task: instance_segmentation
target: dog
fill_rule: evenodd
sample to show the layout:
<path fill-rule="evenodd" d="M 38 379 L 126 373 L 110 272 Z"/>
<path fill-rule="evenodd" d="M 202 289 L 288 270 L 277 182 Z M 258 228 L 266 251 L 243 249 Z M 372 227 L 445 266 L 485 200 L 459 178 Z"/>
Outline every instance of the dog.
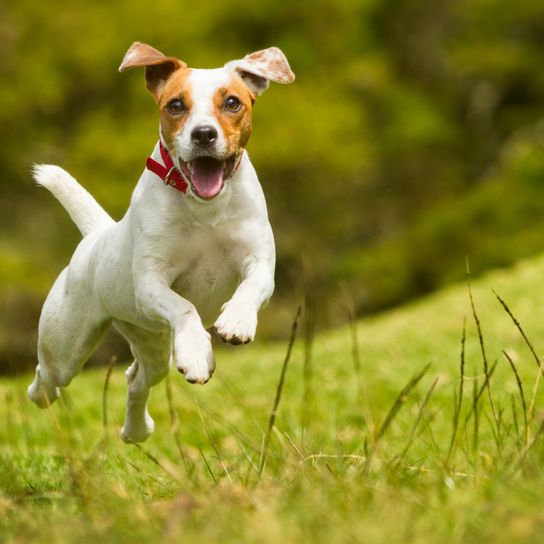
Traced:
<path fill-rule="evenodd" d="M 56 165 L 38 165 L 34 167 L 35 182 L 51 191 L 68 212 L 83 236 L 68 266 L 60 273 L 45 301 L 39 322 L 36 376 L 28 389 L 29 398 L 40 407 L 50 406 L 82 368 L 111 323 L 129 343 L 134 360 L 126 372 L 128 388 L 125 419 L 120 436 L 127 442 L 144 442 L 155 427 L 146 407 L 150 389 L 164 378 L 172 363 L 190 383 L 205 384 L 216 367 L 208 328 L 212 325 L 218 337 L 235 345 L 254 341 L 258 311 L 271 297 L 274 287 L 275 247 L 262 188 L 245 149 L 252 130 L 252 111 L 255 100 L 272 82 L 291 83 L 295 77 L 283 52 L 275 47 L 255 52 L 216 69 L 191 69 L 181 60 L 165 55 L 149 45 L 135 41 L 128 50 L 118 71 L 141 67 L 145 68 L 145 83 L 160 108 L 160 137 L 133 192 L 128 212 L 116 223 L 86 190 L 68 173 Z"/>

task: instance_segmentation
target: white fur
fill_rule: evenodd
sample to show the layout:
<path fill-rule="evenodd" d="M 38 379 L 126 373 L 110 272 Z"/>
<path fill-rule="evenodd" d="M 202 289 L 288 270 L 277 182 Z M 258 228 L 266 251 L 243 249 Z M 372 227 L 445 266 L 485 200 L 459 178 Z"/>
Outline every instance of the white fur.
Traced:
<path fill-rule="evenodd" d="M 38 184 L 48 189 L 58 199 L 68 212 L 70 216 L 81 232 L 85 236 L 95 229 L 108 226 L 114 223 L 113 219 L 109 216 L 90 194 L 69 174 L 60 167 L 53 165 L 36 165 L 33 169 L 34 178 Z"/>
<path fill-rule="evenodd" d="M 193 151 L 192 147 L 191 136 L 192 130 L 198 126 L 213 126 L 217 131 L 219 136 L 215 146 L 218 156 L 225 156 L 227 144 L 220 125 L 213 111 L 213 98 L 217 88 L 228 85 L 232 75 L 224 69 L 192 69 L 187 81 L 191 86 L 191 95 L 198 98 L 192 108 L 183 130 L 177 137 L 176 145 L 180 158 L 184 161 L 190 160 Z"/>
<path fill-rule="evenodd" d="M 253 166 L 245 152 L 240 167 L 218 196 L 204 203 L 189 191 L 185 194 L 165 185 L 151 172 L 145 169 L 136 186 L 126 215 L 115 223 L 95 201 L 68 173 L 56 166 L 38 166 L 35 171 L 36 180 L 60 200 L 84 235 L 69 264 L 58 277 L 45 302 L 39 322 L 38 363 L 35 380 L 29 388 L 29 396 L 38 405 L 47 406 L 81 369 L 110 323 L 129 341 L 135 361 L 127 372 L 128 389 L 127 412 L 122 437 L 127 441 L 144 441 L 153 429 L 153 421 L 147 411 L 148 390 L 165 376 L 171 362 L 192 382 L 205 383 L 212 375 L 215 365 L 208 327 L 214 323 L 218 334 L 228 342 L 245 343 L 254 339 L 258 312 L 274 291 L 275 248 L 263 193 Z M 195 74 L 195 84 L 202 92 L 194 122 L 200 122 L 211 112 L 206 102 L 226 76 L 221 69 Z M 157 161 L 161 161 L 158 144 L 151 155 Z M 181 140 L 177 152 L 182 154 Z M 192 129 L 190 123 L 183 133 Z"/>

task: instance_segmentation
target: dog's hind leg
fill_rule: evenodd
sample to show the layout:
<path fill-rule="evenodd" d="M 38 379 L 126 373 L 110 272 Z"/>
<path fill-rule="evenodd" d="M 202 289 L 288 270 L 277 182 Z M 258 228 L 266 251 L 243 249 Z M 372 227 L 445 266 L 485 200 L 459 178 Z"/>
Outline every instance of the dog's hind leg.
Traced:
<path fill-rule="evenodd" d="M 66 387 L 80 370 L 91 354 L 107 328 L 109 321 L 103 314 L 95 299 L 84 285 L 77 285 L 67 281 L 68 270 L 66 268 L 57 279 L 45 302 L 39 322 L 38 357 L 35 379 L 28 389 L 29 398 L 40 407 L 47 407 L 59 397 L 59 387 Z"/>
<path fill-rule="evenodd" d="M 129 342 L 135 360 L 126 372 L 128 391 L 127 397 L 125 422 L 121 431 L 121 438 L 126 442 L 144 442 L 154 430 L 154 423 L 147 409 L 147 404 L 150 388 L 160 382 L 166 375 L 169 369 L 170 351 L 170 332 L 150 332 L 125 323 L 115 323 L 116 327 Z"/>

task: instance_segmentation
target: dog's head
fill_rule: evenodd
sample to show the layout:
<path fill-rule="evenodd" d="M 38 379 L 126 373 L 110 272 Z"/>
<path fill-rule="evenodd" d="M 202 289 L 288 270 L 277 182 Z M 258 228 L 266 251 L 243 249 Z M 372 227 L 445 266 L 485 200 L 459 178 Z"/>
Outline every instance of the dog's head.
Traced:
<path fill-rule="evenodd" d="M 275 47 L 252 53 L 239 60 L 230 61 L 221 69 L 192 69 L 179 59 L 166 56 L 149 45 L 135 42 L 126 53 L 119 70 L 123 71 L 130 68 L 145 67 L 145 80 L 147 89 L 151 92 L 160 108 L 161 135 L 172 157 L 189 183 L 194 195 L 202 199 L 210 199 L 221 193 L 225 183 L 232 175 L 251 134 L 252 126 L 252 108 L 257 96 L 267 89 L 269 82 L 290 83 L 295 77 L 284 54 Z"/>

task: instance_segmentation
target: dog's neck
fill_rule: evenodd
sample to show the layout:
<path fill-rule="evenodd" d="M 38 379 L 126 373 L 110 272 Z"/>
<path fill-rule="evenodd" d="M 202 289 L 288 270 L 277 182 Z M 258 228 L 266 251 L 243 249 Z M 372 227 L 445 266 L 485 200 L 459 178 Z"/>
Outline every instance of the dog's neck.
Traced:
<path fill-rule="evenodd" d="M 223 220 L 239 213 L 238 207 L 230 205 L 239 201 L 238 195 L 242 188 L 244 178 L 251 175 L 252 167 L 246 151 L 244 150 L 241 155 L 237 168 L 232 177 L 225 181 L 225 186 L 222 192 L 216 197 L 208 201 L 202 200 L 195 196 L 189 186 L 184 194 L 170 186 L 165 185 L 158 175 L 146 168 L 144 175 L 147 187 L 160 186 L 166 197 L 166 201 L 170 201 L 174 207 L 181 205 L 185 210 L 183 223 L 187 221 L 194 226 L 215 226 Z M 162 159 L 159 140 L 154 148 L 150 158 L 154 161 L 162 164 Z"/>
<path fill-rule="evenodd" d="M 183 193 L 186 193 L 188 185 L 182 174 L 175 164 L 172 158 L 162 140 L 158 142 L 161 161 L 160 163 L 151 156 L 147 158 L 146 165 L 147 169 L 156 175 L 163 181 L 165 185 L 169 186 Z"/>

